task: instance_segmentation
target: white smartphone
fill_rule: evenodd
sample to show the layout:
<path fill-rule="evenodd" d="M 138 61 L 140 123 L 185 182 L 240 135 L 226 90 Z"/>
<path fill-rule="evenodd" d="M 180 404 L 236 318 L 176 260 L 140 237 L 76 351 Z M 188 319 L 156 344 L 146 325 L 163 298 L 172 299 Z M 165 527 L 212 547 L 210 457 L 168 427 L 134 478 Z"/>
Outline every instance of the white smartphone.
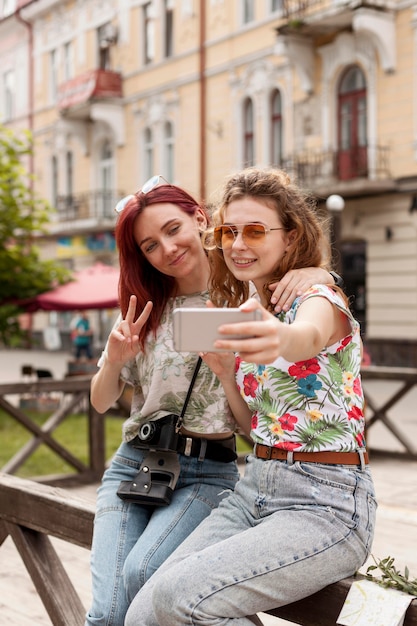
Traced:
<path fill-rule="evenodd" d="M 261 311 L 257 309 L 251 312 L 245 312 L 237 308 L 176 308 L 173 312 L 173 334 L 174 348 L 179 352 L 198 352 L 221 351 L 214 348 L 214 343 L 217 339 L 234 338 L 246 338 L 248 335 L 218 335 L 218 327 L 224 324 L 235 323 L 261 320 L 262 316 Z"/>

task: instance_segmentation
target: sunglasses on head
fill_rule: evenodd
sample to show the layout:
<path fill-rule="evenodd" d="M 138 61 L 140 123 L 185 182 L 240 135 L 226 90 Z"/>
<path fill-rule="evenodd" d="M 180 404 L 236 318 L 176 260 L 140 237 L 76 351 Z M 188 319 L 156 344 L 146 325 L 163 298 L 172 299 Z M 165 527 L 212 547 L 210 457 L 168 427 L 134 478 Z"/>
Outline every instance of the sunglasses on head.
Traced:
<path fill-rule="evenodd" d="M 131 200 L 138 194 L 142 194 L 146 195 L 160 185 L 162 179 L 165 183 L 169 185 L 167 180 L 161 175 L 155 175 L 148 179 L 144 184 L 140 190 L 134 194 L 130 194 L 119 200 L 114 209 L 117 214 L 120 214 L 124 209 L 130 200 Z"/>
<path fill-rule="evenodd" d="M 224 225 L 218 226 L 214 228 L 214 242 L 217 248 L 222 249 L 227 249 L 231 247 L 236 239 L 239 233 L 241 233 L 243 241 L 248 247 L 256 247 L 261 245 L 264 241 L 266 236 L 270 231 L 281 230 L 286 230 L 283 228 L 269 228 L 262 224 L 252 223 L 254 224 L 246 224 Z"/>

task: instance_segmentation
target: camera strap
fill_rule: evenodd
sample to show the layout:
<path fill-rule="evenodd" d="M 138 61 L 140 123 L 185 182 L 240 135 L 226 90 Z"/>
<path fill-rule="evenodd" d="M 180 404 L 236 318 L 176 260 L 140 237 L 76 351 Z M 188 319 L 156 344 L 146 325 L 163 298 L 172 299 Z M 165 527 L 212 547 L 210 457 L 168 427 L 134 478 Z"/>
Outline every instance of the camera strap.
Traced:
<path fill-rule="evenodd" d="M 202 359 L 199 355 L 189 387 L 187 393 L 182 410 L 177 422 L 176 427 L 176 432 L 178 433 L 183 423 L 186 411 L 196 379 L 200 369 L 202 361 Z"/>
<path fill-rule="evenodd" d="M 119 486 L 117 494 L 121 499 L 140 504 L 159 506 L 169 505 L 180 473 L 180 466 L 177 451 L 150 449 L 142 462 L 138 472 L 132 481 L 122 481 Z M 200 356 L 196 364 L 182 410 L 175 425 L 177 435 L 180 430 L 189 401 L 202 361 Z"/>

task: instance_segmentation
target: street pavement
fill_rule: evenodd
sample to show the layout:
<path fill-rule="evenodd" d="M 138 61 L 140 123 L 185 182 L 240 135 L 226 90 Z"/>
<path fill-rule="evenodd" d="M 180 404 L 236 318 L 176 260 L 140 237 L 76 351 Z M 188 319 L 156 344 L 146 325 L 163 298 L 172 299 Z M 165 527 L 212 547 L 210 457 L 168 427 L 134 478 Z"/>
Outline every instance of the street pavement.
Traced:
<path fill-rule="evenodd" d="M 376 531 L 372 552 L 376 559 L 383 559 L 388 556 L 394 557 L 397 568 L 403 571 L 406 566 L 410 569 L 410 578 L 417 578 L 417 461 L 412 461 L 401 458 L 391 458 L 382 454 L 371 455 L 371 466 L 374 479 L 378 504 Z M 72 358 L 70 354 L 44 351 L 0 350 L 0 382 L 22 382 L 21 367 L 24 363 L 39 368 L 46 368 L 51 370 L 55 378 L 62 378 L 67 370 L 67 364 Z M 417 442 L 417 386 L 397 405 L 388 413 L 411 437 L 413 442 Z M 385 428 L 383 424 L 370 430 L 369 436 L 373 447 L 383 450 L 401 450 L 401 446 Z M 387 381 L 367 381 L 366 386 L 379 406 L 395 387 Z M 76 490 L 78 494 L 95 499 L 95 486 L 87 486 Z M 262 616 L 266 626 L 277 626 L 289 622 L 268 616 Z M 365 572 L 367 566 L 374 562 L 371 557 L 360 571 Z"/>

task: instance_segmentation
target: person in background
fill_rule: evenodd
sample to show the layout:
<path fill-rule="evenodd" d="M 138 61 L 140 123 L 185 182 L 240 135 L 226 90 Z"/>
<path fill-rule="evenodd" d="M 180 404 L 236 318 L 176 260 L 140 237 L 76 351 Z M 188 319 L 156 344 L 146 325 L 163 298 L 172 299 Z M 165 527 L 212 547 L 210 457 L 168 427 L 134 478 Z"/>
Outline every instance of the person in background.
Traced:
<path fill-rule="evenodd" d="M 104 475 L 98 493 L 91 558 L 92 602 L 86 617 L 86 625 L 122 626 L 128 606 L 138 591 L 175 549 L 222 500 L 233 489 L 238 478 L 235 448 L 236 423 L 228 405 L 221 383 L 204 362 L 198 371 L 182 424 L 169 439 L 169 450 L 160 453 L 154 449 L 161 444 L 160 437 L 172 427 L 172 419 L 181 414 L 198 361 L 197 354 L 175 352 L 173 345 L 172 311 L 176 307 L 205 307 L 208 296 L 209 262 L 200 238 L 209 221 L 206 209 L 182 188 L 169 184 L 160 176 L 154 176 L 140 190 L 120 201 L 115 209 L 118 214 L 115 232 L 120 264 L 119 292 L 121 312 L 110 334 L 91 386 L 91 401 L 96 410 L 105 413 L 120 396 L 126 383 L 133 387 L 131 414 L 123 426 L 123 440 Z M 159 505 L 146 500 L 146 490 L 154 482 L 146 480 L 144 486 L 140 479 L 149 468 L 148 460 L 156 452 L 162 474 L 168 458 L 171 465 L 178 463 L 178 474 L 170 502 Z M 298 289 L 317 281 L 334 282 L 325 269 L 313 268 L 291 273 L 269 293 L 279 307 L 287 307 Z M 137 501 L 125 499 L 128 489 L 138 496 Z"/>
<path fill-rule="evenodd" d="M 221 381 L 233 413 L 243 429 L 250 432 L 255 447 L 246 462 L 245 473 L 233 491 L 187 539 L 145 585 L 133 601 L 126 617 L 125 626 L 250 625 L 254 614 L 297 601 L 345 577 L 353 575 L 370 554 L 375 524 L 376 502 L 364 439 L 363 392 L 360 379 L 361 343 L 358 324 L 349 309 L 341 289 L 315 284 L 296 299 L 288 311 L 275 316 L 270 305 L 269 283 L 281 279 L 287 271 L 306 266 L 325 266 L 327 242 L 313 206 L 283 171 L 251 168 L 231 176 L 225 186 L 221 207 L 213 219 L 210 292 L 214 305 L 238 306 L 245 311 L 260 309 L 262 320 L 220 326 L 220 334 L 250 337 L 242 339 L 227 338 L 216 340 L 215 348 L 227 352 L 205 353 L 203 357 Z"/>
<path fill-rule="evenodd" d="M 88 360 L 93 358 L 92 350 L 93 334 L 89 317 L 85 311 L 81 311 L 76 321 L 72 330 L 72 339 L 75 350 L 75 358 L 79 361 L 84 355 Z"/>

